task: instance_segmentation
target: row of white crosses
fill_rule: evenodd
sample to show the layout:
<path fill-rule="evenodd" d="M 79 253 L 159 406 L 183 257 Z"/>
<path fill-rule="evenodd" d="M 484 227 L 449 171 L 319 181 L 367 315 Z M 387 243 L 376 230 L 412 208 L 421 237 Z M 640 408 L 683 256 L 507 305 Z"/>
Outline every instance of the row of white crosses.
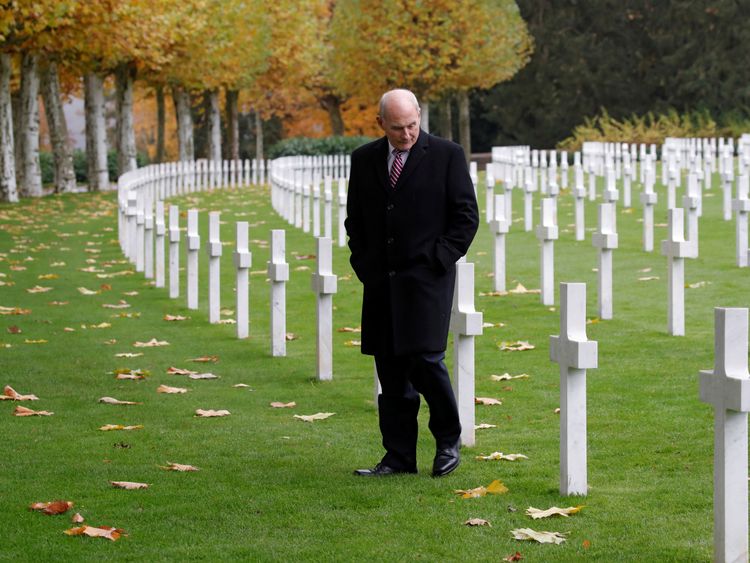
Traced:
<path fill-rule="evenodd" d="M 337 208 L 337 238 L 338 246 L 343 247 L 346 242 L 344 223 L 346 216 L 346 181 L 349 172 L 350 162 L 348 155 L 337 156 L 332 158 L 316 157 L 285 157 L 274 160 L 270 177 L 272 206 L 289 224 L 317 237 L 333 238 L 333 208 Z M 329 161 L 336 164 L 330 168 L 324 164 Z M 336 192 L 334 200 L 334 177 L 336 186 Z M 323 217 L 321 222 L 321 199 Z"/>

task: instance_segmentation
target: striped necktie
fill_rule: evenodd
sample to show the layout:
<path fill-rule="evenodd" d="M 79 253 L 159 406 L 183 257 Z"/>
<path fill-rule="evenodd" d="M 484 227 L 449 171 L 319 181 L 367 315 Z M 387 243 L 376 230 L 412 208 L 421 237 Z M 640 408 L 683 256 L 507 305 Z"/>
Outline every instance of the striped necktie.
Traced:
<path fill-rule="evenodd" d="M 402 155 L 407 151 L 402 151 L 395 148 L 392 153 L 395 157 L 391 167 L 389 181 L 391 188 L 395 188 L 398 179 L 401 172 L 403 168 Z"/>

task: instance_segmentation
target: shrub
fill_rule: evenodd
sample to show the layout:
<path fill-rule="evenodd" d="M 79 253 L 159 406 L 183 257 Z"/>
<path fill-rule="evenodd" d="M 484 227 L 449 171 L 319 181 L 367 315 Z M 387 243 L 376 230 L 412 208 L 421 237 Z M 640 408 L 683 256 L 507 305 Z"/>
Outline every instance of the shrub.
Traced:
<path fill-rule="evenodd" d="M 311 156 L 324 155 L 349 154 L 356 148 L 374 139 L 363 136 L 354 136 L 350 137 L 340 136 L 329 136 L 331 137 L 319 138 L 295 137 L 282 140 L 275 144 L 269 149 L 268 154 L 270 158 L 276 158 L 284 156 L 305 155 Z"/>
<path fill-rule="evenodd" d="M 88 182 L 88 167 L 86 153 L 83 149 L 75 149 L 73 152 L 73 163 L 76 181 L 84 184 Z M 40 151 L 40 162 L 43 184 L 50 184 L 54 182 L 54 158 L 52 153 L 47 151 Z M 116 151 L 110 150 L 107 155 L 109 178 L 111 182 L 116 182 L 118 177 L 117 155 Z M 138 152 L 136 156 L 137 164 L 139 168 L 149 164 L 149 158 L 147 154 Z"/>
<path fill-rule="evenodd" d="M 653 144 L 661 145 L 666 137 L 691 137 L 695 138 L 718 137 L 737 137 L 743 132 L 750 131 L 750 123 L 747 118 L 734 114 L 728 114 L 719 125 L 707 111 L 697 111 L 680 114 L 675 110 L 671 110 L 664 114 L 657 115 L 651 112 L 642 116 L 632 115 L 619 121 L 612 117 L 603 108 L 601 114 L 593 118 L 586 118 L 583 124 L 576 127 L 571 136 L 557 144 L 560 150 L 579 151 L 584 141 L 619 142 Z"/>

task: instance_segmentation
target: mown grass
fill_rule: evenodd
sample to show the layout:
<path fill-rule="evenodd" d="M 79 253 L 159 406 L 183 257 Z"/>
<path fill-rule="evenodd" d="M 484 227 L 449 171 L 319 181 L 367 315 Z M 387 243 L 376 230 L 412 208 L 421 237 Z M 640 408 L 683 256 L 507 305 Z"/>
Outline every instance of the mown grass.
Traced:
<path fill-rule="evenodd" d="M 300 337 L 288 343 L 288 357 L 270 358 L 268 332 L 268 286 L 263 273 L 251 274 L 251 338 L 237 341 L 234 326 L 207 324 L 206 258 L 202 250 L 201 310 L 188 311 L 184 294 L 176 301 L 138 275 L 102 279 L 79 269 L 92 265 L 108 272 L 126 270 L 117 242 L 114 195 L 72 195 L 0 206 L 0 282 L 0 306 L 31 308 L 30 315 L 0 317 L 0 367 L 0 383 L 42 398 L 25 406 L 56 412 L 48 418 L 15 418 L 11 401 L 0 402 L 1 560 L 233 560 L 366 561 L 370 560 L 495 561 L 519 550 L 527 561 L 709 560 L 712 552 L 712 410 L 698 400 L 697 372 L 713 365 L 713 306 L 746 306 L 747 271 L 734 267 L 734 223 L 721 220 L 719 189 L 704 199 L 699 258 L 686 263 L 686 282 L 709 281 L 708 286 L 686 290 L 686 337 L 666 335 L 666 260 L 657 251 L 667 229 L 656 228 L 657 253 L 641 251 L 640 207 L 618 214 L 620 248 L 615 251 L 615 319 L 588 325 L 588 338 L 599 341 L 599 367 L 588 374 L 589 495 L 583 500 L 558 495 L 559 368 L 548 360 L 548 336 L 559 332 L 559 311 L 542 306 L 538 295 L 476 296 L 486 322 L 507 323 L 476 338 L 476 393 L 504 399 L 501 407 L 477 406 L 477 422 L 497 424 L 497 428 L 477 431 L 477 447 L 463 449 L 463 464 L 454 474 L 439 480 L 428 477 L 434 447 L 422 408 L 418 475 L 370 481 L 352 476 L 351 469 L 373 465 L 382 455 L 373 398 L 373 361 L 345 343 L 359 335 L 334 332 L 334 381 L 322 384 L 315 380 L 314 298 L 309 281 L 314 262 L 293 257 L 314 253 L 314 238 L 291 227 L 271 211 L 266 187 L 183 196 L 174 200 L 182 209 L 201 208 L 201 233 L 206 241 L 207 210 L 222 210 L 222 239 L 233 241 L 235 220 L 250 221 L 254 272 L 266 269 L 268 235 L 271 228 L 286 228 L 291 279 L 288 285 L 288 330 Z M 565 193 L 559 203 L 560 239 L 556 245 L 556 280 L 588 283 L 588 317 L 596 317 L 596 252 L 590 241 L 574 242 L 572 197 Z M 123 527 L 129 535 L 117 542 L 63 536 L 70 515 L 50 517 L 28 511 L 30 502 L 69 499 L 90 524 Z M 517 218 L 508 237 L 508 281 L 538 288 L 539 243 Z M 333 327 L 358 326 L 361 289 L 348 264 L 348 250 L 335 248 L 334 271 L 340 276 Z M 492 291 L 492 238 L 484 223 L 467 259 L 476 263 L 476 294 Z M 557 546 L 516 542 L 508 531 L 521 527 L 569 533 L 567 543 Z M 533 521 L 523 514 L 526 508 L 582 504 L 587 508 L 569 519 Z M 510 488 L 508 494 L 462 501 L 452 491 L 486 485 L 498 477 Z M 230 244 L 222 263 L 222 306 L 234 310 Z M 169 366 L 211 370 L 219 380 L 191 381 L 164 373 Z M 120 367 L 149 369 L 152 374 L 146 381 L 116 381 L 109 372 Z M 523 453 L 530 459 L 514 463 L 476 461 L 473 456 L 492 452 Z M 520 353 L 499 352 L 497 341 L 528 339 L 537 349 Z M 150 482 L 148 490 L 127 491 L 111 489 L 109 479 Z M 195 419 L 195 408 L 229 409 L 233 415 L 220 419 Z M 336 412 L 332 418 L 310 424 L 293 419 L 292 413 Z M 101 432 L 97 428 L 106 423 L 144 424 L 139 432 Z M 197 465 L 202 471 L 182 474 L 160 470 L 167 461 Z M 97 399 L 105 395 L 144 403 L 130 408 L 98 404 Z M 191 388 L 186 395 L 160 395 L 154 391 L 160 383 Z M 531 374 L 529 379 L 498 383 L 490 380 L 490 373 Z M 136 349 L 132 343 L 155 338 L 171 342 L 168 347 Z M 200 366 L 186 360 L 203 355 L 219 355 L 219 363 Z M 470 517 L 486 518 L 493 527 L 469 528 L 462 524 Z M 595 227 L 596 206 L 586 201 L 587 227 Z M 270 401 L 297 401 L 295 409 L 271 409 Z M 90 297 L 75 288 L 99 289 L 102 282 L 112 287 Z M 102 308 L 121 299 L 133 306 L 121 311 Z M 48 293 L 30 294 L 25 290 L 37 284 L 55 288 Z M 166 313 L 190 316 L 186 322 L 164 322 Z M 522 197 L 514 194 L 514 217 L 522 217 Z M 663 193 L 656 222 L 667 222 Z M 140 351 L 142 358 L 115 358 L 115 353 Z M 659 281 L 638 282 L 640 276 L 659 276 Z M 107 321 L 111 328 L 80 328 Z M 120 318 L 120 313 L 141 313 L 139 318 Z M 25 344 L 24 340 L 47 339 L 46 344 Z M 51 272 L 60 279 L 38 280 Z M 231 387 L 246 382 L 252 390 Z M 15 324 L 23 333 L 7 333 Z"/>

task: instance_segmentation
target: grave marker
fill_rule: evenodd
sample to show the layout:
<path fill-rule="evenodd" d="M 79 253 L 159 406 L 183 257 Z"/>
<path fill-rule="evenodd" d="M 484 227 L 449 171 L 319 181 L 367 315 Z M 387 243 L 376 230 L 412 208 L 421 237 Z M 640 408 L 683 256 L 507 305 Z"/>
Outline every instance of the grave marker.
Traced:
<path fill-rule="evenodd" d="M 545 305 L 554 305 L 554 242 L 558 237 L 558 229 L 555 218 L 555 202 L 553 198 L 543 198 L 541 204 L 541 224 L 537 226 L 537 237 L 541 244 L 540 278 L 541 282 L 541 302 Z"/>
<path fill-rule="evenodd" d="M 506 273 L 505 236 L 509 229 L 509 224 L 506 219 L 505 210 L 505 196 L 497 194 L 494 199 L 494 218 L 490 223 L 490 230 L 494 235 L 494 291 L 506 291 Z"/>
<path fill-rule="evenodd" d="M 684 323 L 684 258 L 689 257 L 691 250 L 690 243 L 684 240 L 683 211 L 680 207 L 668 210 L 668 225 L 669 239 L 661 241 L 662 254 L 668 258 L 668 331 L 669 335 L 681 336 L 685 334 Z"/>
<path fill-rule="evenodd" d="M 208 281 L 209 305 L 209 323 L 218 323 L 220 319 L 220 259 L 222 255 L 222 244 L 220 238 L 220 212 L 209 212 L 209 239 L 206 248 L 209 259 L 209 277 Z"/>
<path fill-rule="evenodd" d="M 270 311 L 271 353 L 273 357 L 286 356 L 286 283 L 289 278 L 289 267 L 285 260 L 285 230 L 271 230 L 270 259 L 268 263 L 268 275 L 270 279 Z"/>
<path fill-rule="evenodd" d="M 474 263 L 468 263 L 463 258 L 456 263 L 456 278 L 452 312 L 450 323 L 454 338 L 454 387 L 461 426 L 461 445 L 473 448 L 475 444 L 475 350 L 474 337 L 482 334 L 482 313 L 474 310 Z"/>
<path fill-rule="evenodd" d="M 325 202 L 324 207 L 324 236 L 327 238 L 332 238 L 332 176 L 326 176 L 324 186 L 324 198 Z"/>
<path fill-rule="evenodd" d="M 156 269 L 155 276 L 155 287 L 160 288 L 165 287 L 165 251 L 164 242 L 166 231 L 164 208 L 164 201 L 159 199 L 156 203 L 155 228 L 156 241 L 155 242 Z"/>
<path fill-rule="evenodd" d="M 613 318 L 612 266 L 613 262 L 613 249 L 618 248 L 618 237 L 616 227 L 616 206 L 611 203 L 601 203 L 599 207 L 599 230 L 592 237 L 593 246 L 599 249 L 598 254 L 598 313 L 600 319 L 608 320 Z"/>
<path fill-rule="evenodd" d="M 644 251 L 649 252 L 653 251 L 654 210 L 657 200 L 657 195 L 653 190 L 655 178 L 653 170 L 649 167 L 644 167 L 645 180 L 643 193 L 642 191 L 640 195 L 640 199 L 643 206 L 643 245 Z"/>
<path fill-rule="evenodd" d="M 586 285 L 582 283 L 560 283 L 560 335 L 550 337 L 550 360 L 559 364 L 560 376 L 560 494 L 565 496 L 572 495 L 586 495 L 588 490 L 587 475 L 587 417 L 586 394 L 586 370 L 598 367 L 598 342 L 586 339 Z"/>
<path fill-rule="evenodd" d="M 169 210 L 169 298 L 175 298 L 179 297 L 179 244 L 180 240 L 179 219 L 179 210 L 177 205 L 170 205 Z"/>
<path fill-rule="evenodd" d="M 195 209 L 188 210 L 187 225 L 187 307 L 190 309 L 198 309 L 198 265 L 199 259 L 198 252 L 200 248 L 200 237 L 198 233 L 198 211 Z"/>
<path fill-rule="evenodd" d="M 146 279 L 154 279 L 154 227 L 153 204 L 151 190 L 147 190 L 144 196 L 144 275 Z"/>
<path fill-rule="evenodd" d="M 748 199 L 748 190 L 750 183 L 750 177 L 745 173 L 738 175 L 737 190 L 737 199 L 733 200 L 732 207 L 736 214 L 736 263 L 738 267 L 748 267 L 748 212 L 750 212 L 750 199 Z"/>
<path fill-rule="evenodd" d="M 346 218 L 346 204 L 347 200 L 346 185 L 346 178 L 340 177 L 338 183 L 338 214 L 337 212 L 338 220 L 338 247 L 344 247 L 346 243 L 346 232 L 344 223 Z"/>
<path fill-rule="evenodd" d="M 581 241 L 585 239 L 585 218 L 584 199 L 586 195 L 584 180 L 583 169 L 579 161 L 575 165 L 574 169 L 575 173 L 575 186 L 573 192 L 575 200 L 574 206 L 575 208 L 575 222 L 576 240 Z"/>
<path fill-rule="evenodd" d="M 249 236 L 249 226 L 248 222 L 236 222 L 236 250 L 233 255 L 234 264 L 236 269 L 236 308 L 237 338 L 242 339 L 249 337 L 249 269 L 252 264 L 252 254 L 249 250 L 249 246 L 248 242 Z"/>
<path fill-rule="evenodd" d="M 714 406 L 714 562 L 725 563 L 748 560 L 748 428 L 747 413 L 750 409 L 750 375 L 748 371 L 748 308 L 715 308 L 715 360 L 713 370 L 701 370 L 700 375 L 700 400 Z"/>
<path fill-rule="evenodd" d="M 316 240 L 317 250 L 317 257 L 316 272 L 312 274 L 312 289 L 316 292 L 317 330 L 317 378 L 322 381 L 331 380 L 333 376 L 332 363 L 332 298 L 337 290 L 337 278 L 332 271 L 332 240 L 319 236 Z"/>

